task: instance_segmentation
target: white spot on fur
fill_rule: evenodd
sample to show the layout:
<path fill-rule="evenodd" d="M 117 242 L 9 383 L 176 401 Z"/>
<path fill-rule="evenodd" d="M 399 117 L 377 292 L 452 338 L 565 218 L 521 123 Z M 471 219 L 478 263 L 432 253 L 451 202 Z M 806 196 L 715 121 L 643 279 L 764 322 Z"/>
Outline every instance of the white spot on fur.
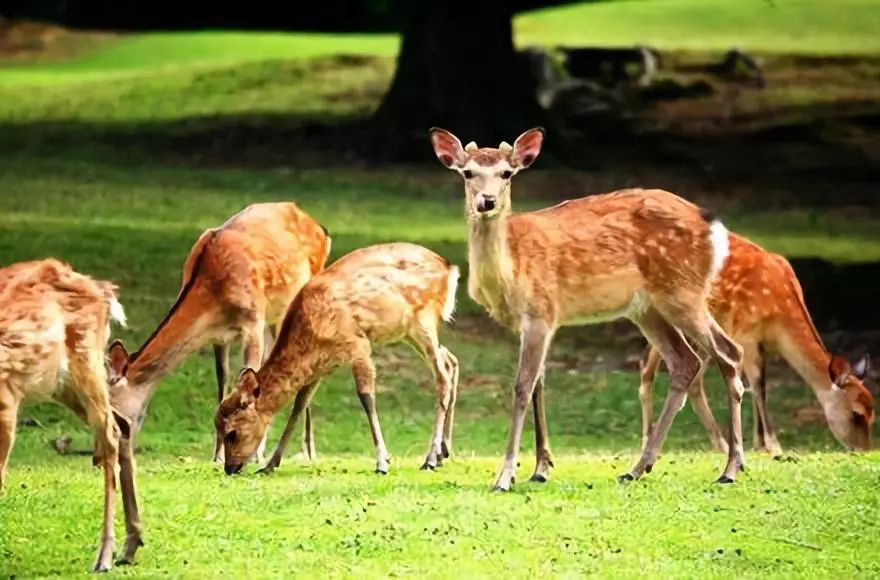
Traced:
<path fill-rule="evenodd" d="M 109 302 L 110 313 L 110 317 L 117 322 L 122 326 L 125 327 L 127 323 L 126 315 L 123 307 L 119 301 L 114 297 L 112 297 Z"/>
<path fill-rule="evenodd" d="M 729 236 L 728 231 L 724 225 L 718 220 L 713 220 L 710 226 L 710 241 L 712 246 L 713 252 L 710 274 L 713 277 L 721 271 L 726 261 L 729 254 Z"/>
<path fill-rule="evenodd" d="M 447 322 L 451 321 L 456 306 L 455 302 L 457 287 L 460 275 L 459 267 L 452 265 L 449 272 L 447 286 L 447 291 L 442 313 L 442 319 Z"/>

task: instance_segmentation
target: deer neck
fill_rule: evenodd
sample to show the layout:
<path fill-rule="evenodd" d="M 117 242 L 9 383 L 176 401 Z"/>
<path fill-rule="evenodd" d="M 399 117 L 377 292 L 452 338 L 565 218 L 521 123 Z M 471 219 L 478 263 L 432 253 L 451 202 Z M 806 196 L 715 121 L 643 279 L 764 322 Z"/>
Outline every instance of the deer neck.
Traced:
<path fill-rule="evenodd" d="M 260 396 L 257 400 L 257 411 L 268 417 L 274 416 L 280 410 L 287 407 L 304 386 L 313 382 L 320 371 L 316 358 L 310 349 L 302 348 L 295 344 L 279 348 L 275 348 L 261 368 L 257 371 L 257 375 L 261 390 Z"/>
<path fill-rule="evenodd" d="M 831 357 L 821 344 L 811 337 L 805 336 L 802 340 L 794 341 L 791 350 L 787 352 L 785 357 L 787 361 L 810 387 L 822 405 L 826 406 L 826 401 L 833 396 L 832 384 L 828 373 L 828 369 Z"/>
<path fill-rule="evenodd" d="M 510 216 L 509 209 L 490 219 L 469 218 L 469 293 L 472 298 L 486 308 L 491 316 L 502 322 L 506 312 L 510 310 L 507 306 L 509 293 L 513 283 L 513 264 L 508 241 L 508 223 Z"/>

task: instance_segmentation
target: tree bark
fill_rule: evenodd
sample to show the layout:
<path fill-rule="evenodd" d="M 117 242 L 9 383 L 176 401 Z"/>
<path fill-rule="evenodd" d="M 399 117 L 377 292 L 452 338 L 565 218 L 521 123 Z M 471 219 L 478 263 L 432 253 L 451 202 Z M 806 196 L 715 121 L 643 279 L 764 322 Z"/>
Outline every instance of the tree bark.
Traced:
<path fill-rule="evenodd" d="M 440 1 L 404 0 L 407 12 L 402 43 L 395 77 L 373 119 L 384 142 L 377 145 L 396 158 L 414 157 L 420 150 L 412 146 L 418 141 L 427 142 L 427 130 L 434 125 L 449 129 L 465 141 L 476 140 L 480 145 L 495 146 L 502 140 L 512 141 L 523 131 L 546 121 L 544 112 L 536 101 L 534 81 L 514 51 L 511 4 L 505 0 L 450 0 Z"/>

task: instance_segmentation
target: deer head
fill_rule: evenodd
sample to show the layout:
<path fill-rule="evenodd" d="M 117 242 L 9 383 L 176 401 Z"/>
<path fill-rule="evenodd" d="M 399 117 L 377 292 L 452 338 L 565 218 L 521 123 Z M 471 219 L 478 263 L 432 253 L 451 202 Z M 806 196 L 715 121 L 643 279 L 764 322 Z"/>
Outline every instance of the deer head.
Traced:
<path fill-rule="evenodd" d="M 256 453 L 260 443 L 269 426 L 270 420 L 257 411 L 256 404 L 261 395 L 261 391 L 257 375 L 254 370 L 246 368 L 239 375 L 235 387 L 220 404 L 215 417 L 215 424 L 218 439 L 223 441 L 225 460 L 225 472 L 229 475 L 239 472 Z"/>
<path fill-rule="evenodd" d="M 868 371 L 870 358 L 866 355 L 853 366 L 843 356 L 833 356 L 829 364 L 829 376 L 835 388 L 833 392 L 835 404 L 826 406 L 826 415 L 831 431 L 840 442 L 853 450 L 868 450 L 871 446 L 871 426 L 874 420 L 873 396 L 862 382 Z"/>
<path fill-rule="evenodd" d="M 530 129 L 518 137 L 512 146 L 503 141 L 498 148 L 480 148 L 473 141 L 463 148 L 459 139 L 449 131 L 435 127 L 430 130 L 431 139 L 435 154 L 444 166 L 459 173 L 465 181 L 466 210 L 470 219 L 490 219 L 510 212 L 510 188 L 511 178 L 520 171 L 529 167 L 540 153 L 545 132 L 540 128 Z"/>

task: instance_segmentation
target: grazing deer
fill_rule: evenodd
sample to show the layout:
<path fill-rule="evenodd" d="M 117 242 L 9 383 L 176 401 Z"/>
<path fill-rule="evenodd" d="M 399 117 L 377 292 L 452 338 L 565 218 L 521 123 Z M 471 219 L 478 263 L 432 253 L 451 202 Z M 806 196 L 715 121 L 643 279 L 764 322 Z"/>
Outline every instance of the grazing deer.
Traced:
<path fill-rule="evenodd" d="M 229 364 L 228 357 L 230 342 L 239 337 L 243 339 L 244 365 L 258 369 L 267 353 L 265 335 L 268 327 L 281 319 L 288 304 L 310 278 L 323 269 L 330 250 L 330 239 L 322 226 L 292 202 L 252 204 L 218 228 L 209 229 L 200 236 L 185 262 L 182 287 L 176 301 L 164 319 L 136 353 L 129 355 L 120 341 L 115 341 L 109 352 L 111 392 L 114 407 L 126 416 L 133 418 L 136 431 L 140 428 L 150 396 L 163 375 L 171 370 L 189 354 L 207 343 L 213 343 L 219 403 L 223 399 Z M 215 460 L 221 460 L 222 442 L 218 441 L 215 447 Z M 313 453 L 314 446 L 307 441 L 306 452 Z"/>
<path fill-rule="evenodd" d="M 340 259 L 306 284 L 290 305 L 269 358 L 259 370 L 243 369 L 233 391 L 221 403 L 215 416 L 215 427 L 225 446 L 225 469 L 227 474 L 237 473 L 250 460 L 267 430 L 275 413 L 293 400 L 293 409 L 278 445 L 263 471 L 270 472 L 278 466 L 299 414 L 308 406 L 321 378 L 343 365 L 351 365 L 358 394 L 369 422 L 376 451 L 376 473 L 387 474 L 389 457 L 382 434 L 375 405 L 375 369 L 371 354 L 373 345 L 406 342 L 424 357 L 431 367 L 437 383 L 437 406 L 434 427 L 423 469 L 434 469 L 449 455 L 458 378 L 458 360 L 440 343 L 437 335 L 441 320 L 450 321 L 454 308 L 459 269 L 426 248 L 406 242 L 373 246 L 355 251 Z"/>
<path fill-rule="evenodd" d="M 135 466 L 130 447 L 130 424 L 111 408 L 106 379 L 104 355 L 111 317 L 124 324 L 124 313 L 116 298 L 114 285 L 78 274 L 69 266 L 53 259 L 16 264 L 0 271 L 0 490 L 5 483 L 7 462 L 14 442 L 18 408 L 23 400 L 51 398 L 71 409 L 94 430 L 96 439 L 94 462 L 102 465 L 104 472 L 104 514 L 101 544 L 93 570 L 106 572 L 111 566 L 115 544 L 114 531 L 116 467 L 119 462 L 127 536 L 121 562 L 130 564 L 142 542 L 135 486 Z"/>
<path fill-rule="evenodd" d="M 870 449 L 870 431 L 874 416 L 873 397 L 861 381 L 867 371 L 867 357 L 853 367 L 844 359 L 827 352 L 806 308 L 801 287 L 791 266 L 784 257 L 769 252 L 742 237 L 731 234 L 728 260 L 715 281 L 709 303 L 711 313 L 744 349 L 743 370 L 752 392 L 755 412 L 755 447 L 775 455 L 782 454 L 782 449 L 766 408 L 766 394 L 764 370 L 764 351 L 779 353 L 813 390 L 822 407 L 833 435 L 847 448 L 861 450 Z M 643 444 L 647 442 L 651 429 L 652 386 L 660 361 L 659 353 L 652 348 L 642 366 L 640 390 Z M 691 388 L 691 401 L 698 416 L 708 431 L 714 447 L 723 451 L 727 445 L 707 403 L 701 374 Z"/>
<path fill-rule="evenodd" d="M 530 399 L 535 409 L 537 465 L 531 480 L 546 482 L 552 463 L 543 402 L 544 363 L 555 330 L 561 325 L 578 325 L 625 317 L 633 321 L 671 367 L 672 383 L 661 417 L 638 463 L 619 481 L 635 480 L 653 467 L 667 433 L 702 363 L 683 336 L 709 353 L 721 370 L 728 386 L 733 442 L 720 483 L 732 483 L 743 464 L 740 403 L 743 388 L 739 375 L 741 350 L 710 316 L 706 303 L 712 275 L 720 269 L 727 254 L 727 231 L 721 224 L 690 203 L 666 191 L 631 189 L 569 201 L 535 212 L 511 214 L 511 177 L 532 164 L 542 148 L 543 130 L 534 128 L 520 135 L 512 147 L 504 142 L 497 148 L 479 148 L 473 141 L 463 148 L 459 139 L 445 129 L 433 128 L 430 133 L 435 154 L 446 167 L 459 173 L 464 178 L 466 211 L 469 230 L 469 296 L 485 307 L 494 319 L 520 335 L 521 342 L 509 446 L 493 489 L 506 492 L 513 483 L 526 410 Z"/>

